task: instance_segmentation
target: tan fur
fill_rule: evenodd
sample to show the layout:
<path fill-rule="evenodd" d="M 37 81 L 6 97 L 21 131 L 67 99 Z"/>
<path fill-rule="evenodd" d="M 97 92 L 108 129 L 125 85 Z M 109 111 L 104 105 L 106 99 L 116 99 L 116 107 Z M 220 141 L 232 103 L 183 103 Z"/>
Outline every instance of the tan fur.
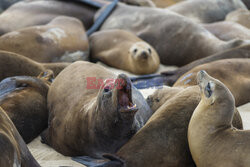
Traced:
<path fill-rule="evenodd" d="M 71 62 L 79 60 L 82 60 L 86 57 L 88 57 L 88 40 L 86 35 L 85 30 L 80 20 L 70 17 L 61 16 L 52 20 L 49 24 L 42 26 L 38 26 L 30 27 L 8 33 L 0 37 L 0 49 L 3 50 L 13 52 L 27 57 L 39 62 L 60 62 L 67 61 Z M 81 52 L 75 57 L 71 57 L 69 60 L 64 57 L 70 57 L 70 54 L 76 52 Z"/>
<path fill-rule="evenodd" d="M 159 57 L 154 48 L 142 40 L 131 33 L 123 30 L 107 30 L 105 31 L 97 32 L 93 34 L 90 38 L 91 51 L 91 56 L 93 59 L 97 59 L 113 67 L 119 68 L 136 74 L 147 74 L 154 73 L 159 67 Z M 143 53 L 148 57 L 143 58 Z"/>
<path fill-rule="evenodd" d="M 236 22 L 250 29 L 250 14 L 249 10 L 245 9 L 239 9 L 230 13 L 226 16 L 226 21 L 229 21 Z"/>
<path fill-rule="evenodd" d="M 235 128 L 233 128 L 232 123 L 234 112 L 234 98 L 232 94 L 229 90 L 223 83 L 216 79 L 211 77 L 204 71 L 200 71 L 197 76 L 197 82 L 199 83 L 200 89 L 201 100 L 199 104 L 196 108 L 191 118 L 188 128 L 188 141 L 191 153 L 197 167 L 233 167 L 237 166 L 242 167 L 248 167 L 250 164 L 248 157 L 250 156 L 250 147 L 249 145 L 250 131 L 239 130 Z"/>

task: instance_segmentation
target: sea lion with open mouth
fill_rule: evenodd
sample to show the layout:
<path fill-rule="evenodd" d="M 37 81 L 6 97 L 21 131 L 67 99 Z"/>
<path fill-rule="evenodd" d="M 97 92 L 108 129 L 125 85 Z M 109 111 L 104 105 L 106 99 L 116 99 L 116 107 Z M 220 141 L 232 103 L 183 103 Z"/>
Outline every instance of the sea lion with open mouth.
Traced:
<path fill-rule="evenodd" d="M 152 114 L 152 112 L 147 103 L 139 91 L 134 88 L 129 78 L 125 74 L 120 74 L 118 77 L 110 71 L 101 66 L 87 62 L 78 61 L 65 68 L 55 79 L 50 88 L 48 95 L 49 125 L 48 129 L 42 135 L 42 140 L 59 152 L 68 156 L 80 156 L 85 155 L 95 157 L 101 157 L 102 153 L 106 152 L 110 153 L 114 153 L 134 135 L 146 122 Z"/>

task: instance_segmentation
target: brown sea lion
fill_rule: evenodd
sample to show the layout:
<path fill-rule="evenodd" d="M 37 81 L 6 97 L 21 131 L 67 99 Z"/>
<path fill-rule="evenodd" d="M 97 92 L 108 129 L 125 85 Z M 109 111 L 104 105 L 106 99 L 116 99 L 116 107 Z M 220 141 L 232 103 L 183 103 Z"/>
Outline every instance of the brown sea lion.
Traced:
<path fill-rule="evenodd" d="M 0 107 L 0 158 L 0 166 L 3 167 L 40 167 L 40 166 L 34 158 L 30 152 L 22 138 L 16 129 L 14 125 L 7 115 L 4 110 Z"/>
<path fill-rule="evenodd" d="M 93 7 L 90 5 L 75 1 L 63 0 L 33 0 L 35 1 L 29 0 L 25 0 L 27 1 L 22 1 L 17 3 L 13 5 L 5 11 L 0 15 L 0 23 L 1 21 L 0 30 L 1 35 L 5 33 L 17 30 L 22 28 L 27 27 L 38 25 L 43 25 L 48 23 L 55 18 L 62 15 L 66 16 L 75 17 L 82 21 L 86 29 L 89 29 L 93 23 L 93 19 L 94 15 L 98 9 L 97 7 Z M 101 0 L 98 0 L 98 3 L 105 5 L 111 2 Z"/>
<path fill-rule="evenodd" d="M 115 155 L 106 154 L 103 156 L 111 160 L 107 162 L 102 166 L 108 167 L 113 163 L 117 163 L 117 167 L 155 167 L 191 167 L 195 167 L 195 163 L 193 161 L 189 150 L 187 137 L 187 133 L 189 121 L 193 112 L 200 100 L 199 89 L 197 85 L 189 88 L 175 88 L 165 87 L 156 91 L 156 92 L 147 99 L 156 110 L 155 112 L 143 128 L 132 137 Z M 242 129 L 242 123 L 241 118 L 235 107 L 234 125 L 237 127 Z"/>
<path fill-rule="evenodd" d="M 224 21 L 220 22 L 217 22 L 209 24 L 204 24 L 203 27 L 204 27 L 214 35 L 218 38 L 224 41 L 229 41 L 235 39 L 237 39 L 250 40 L 250 29 L 246 28 L 246 27 L 234 22 L 228 21 Z"/>
<path fill-rule="evenodd" d="M 224 59 L 241 58 L 250 58 L 250 45 L 246 45 L 238 47 L 219 53 L 217 53 L 213 55 L 194 61 L 173 71 L 165 71 L 161 73 L 164 75 L 166 81 L 165 84 L 171 86 L 184 74 L 192 69 L 197 66 L 208 63 L 218 60 Z"/>
<path fill-rule="evenodd" d="M 52 84 L 49 91 L 48 96 L 49 122 L 49 128 L 42 136 L 43 142 L 47 143 L 56 150 L 61 153 L 68 156 L 75 156 L 86 155 L 94 157 L 100 157 L 105 152 L 114 153 L 134 135 L 146 122 L 152 114 L 152 112 L 140 92 L 132 86 L 131 82 L 127 76 L 123 74 L 117 76 L 110 71 L 101 66 L 87 62 L 78 61 L 65 68 L 56 78 Z"/>
<path fill-rule="evenodd" d="M 63 69 L 69 65 L 69 63 L 45 63 L 47 64 L 38 63 L 30 59 L 20 55 L 14 53 L 2 51 L 0 51 L 0 81 L 8 77 L 17 76 L 38 76 L 41 72 L 45 72 L 47 68 L 48 69 L 51 69 L 54 73 L 55 76 L 57 76 Z"/>
<path fill-rule="evenodd" d="M 66 62 L 73 62 L 79 60 L 88 60 L 88 51 L 89 47 L 88 43 L 88 39 L 86 35 L 85 30 L 80 20 L 70 17 L 60 16 L 53 19 L 48 25 L 30 27 L 8 33 L 0 37 L 0 49 L 3 50 L 12 52 L 23 55 L 36 61 L 41 62 L 59 62 L 57 61 Z"/>
<path fill-rule="evenodd" d="M 90 50 L 91 58 L 99 60 L 108 65 L 137 74 L 148 74 L 156 72 L 159 67 L 160 62 L 159 57 L 154 48 L 133 34 L 129 32 L 122 30 L 106 30 L 104 31 L 100 31 L 93 34 L 89 37 L 91 47 Z"/>
<path fill-rule="evenodd" d="M 200 25 L 193 22 L 185 17 L 165 9 L 150 8 L 142 7 L 138 7 L 121 4 L 119 4 L 102 26 L 100 30 L 111 29 L 124 29 L 132 32 L 148 43 L 155 48 L 160 57 L 160 63 L 167 65 L 174 65 L 181 66 L 189 63 L 195 60 L 203 58 L 211 55 L 215 53 L 224 51 L 241 45 L 247 43 L 241 40 L 236 40 L 228 42 L 221 41 Z"/>
<path fill-rule="evenodd" d="M 20 76 L 7 78 L 0 82 L 0 105 L 6 112 L 16 127 L 18 131 L 26 143 L 30 142 L 39 135 L 42 131 L 46 129 L 48 120 L 47 99 L 47 95 L 49 87 L 53 78 L 53 71 L 52 75 L 48 72 L 43 72 L 40 76 L 42 77 L 40 78 L 25 76 Z"/>
<path fill-rule="evenodd" d="M 167 8 L 168 9 L 172 11 L 180 14 L 184 16 L 189 18 L 195 22 L 200 23 L 211 23 L 219 21 L 223 21 L 225 19 L 226 15 L 232 11 L 239 9 L 247 9 L 243 2 L 240 0 L 225 0 L 227 1 L 219 0 L 206 0 L 208 1 L 200 0 L 187 0 L 189 1 L 184 1 Z"/>
<path fill-rule="evenodd" d="M 243 9 L 239 9 L 230 13 L 226 16 L 226 21 L 229 21 L 236 22 L 250 29 L 250 14 L 249 10 Z"/>
<path fill-rule="evenodd" d="M 173 86 L 178 87 L 185 87 L 197 84 L 196 80 L 196 76 L 199 71 L 202 70 L 206 70 L 209 74 L 215 78 L 217 78 L 225 84 L 230 90 L 233 94 L 236 100 L 236 106 L 239 106 L 244 104 L 250 101 L 250 98 L 248 94 L 248 91 L 250 91 L 250 79 L 249 81 L 250 76 L 249 72 L 250 68 L 250 59 L 223 59 L 225 60 L 220 60 L 198 66 L 189 71 L 180 77 Z"/>
<path fill-rule="evenodd" d="M 234 106 L 235 102 L 232 94 L 228 88 L 221 82 L 209 76 L 206 72 L 202 71 L 198 73 L 197 80 L 199 84 L 200 88 L 201 100 L 199 104 L 194 111 L 189 124 L 188 129 L 188 141 L 191 153 L 197 167 L 214 167 L 221 166 L 234 167 L 236 166 L 247 167 L 250 165 L 250 161 L 248 157 L 250 156 L 250 147 L 249 145 L 250 131 L 243 130 L 239 130 L 231 126 L 234 114 Z"/>

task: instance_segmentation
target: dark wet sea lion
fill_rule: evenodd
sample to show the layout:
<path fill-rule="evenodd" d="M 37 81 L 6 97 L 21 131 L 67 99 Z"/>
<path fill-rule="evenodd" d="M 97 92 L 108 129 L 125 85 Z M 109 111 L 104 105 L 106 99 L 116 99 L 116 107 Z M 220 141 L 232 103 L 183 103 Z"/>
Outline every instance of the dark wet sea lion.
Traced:
<path fill-rule="evenodd" d="M 228 42 L 221 41 L 200 25 L 193 22 L 185 17 L 165 9 L 150 8 L 142 7 L 137 7 L 121 4 L 119 4 L 102 26 L 100 30 L 113 29 L 124 29 L 128 31 L 131 31 L 154 47 L 158 54 L 159 54 L 161 63 L 167 65 L 174 65 L 181 66 L 189 63 L 195 60 L 203 58 L 209 56 L 218 52 L 220 52 L 242 45 L 247 42 L 240 40 L 236 40 Z"/>
<path fill-rule="evenodd" d="M 78 19 L 71 17 L 59 16 L 54 19 L 49 23 L 45 25 L 39 26 L 35 26 L 26 28 L 8 33 L 0 37 L 0 50 L 8 51 L 22 55 L 27 57 L 38 62 L 48 63 L 51 62 L 73 62 L 79 60 L 88 60 L 88 52 L 89 48 L 88 39 L 86 35 L 85 30 L 82 24 Z"/>
<path fill-rule="evenodd" d="M 171 6 L 172 7 L 166 8 L 172 11 L 180 14 L 191 19 L 192 20 L 198 23 L 211 23 L 225 20 L 226 15 L 232 11 L 239 9 L 247 9 L 243 2 L 240 0 L 224 0 L 226 1 L 220 0 L 205 0 L 207 1 L 201 0 L 187 0 Z"/>
<path fill-rule="evenodd" d="M 40 167 L 40 166 L 36 161 L 30 152 L 22 138 L 16 129 L 14 125 L 7 115 L 4 110 L 0 107 L 0 158 L 0 166 L 3 167 Z"/>
<path fill-rule="evenodd" d="M 197 85 L 189 88 L 174 88 L 174 89 L 167 87 L 158 90 L 147 99 L 156 110 L 155 112 L 142 129 L 138 132 L 114 155 L 104 155 L 104 157 L 111 160 L 107 162 L 101 167 L 108 167 L 113 163 L 117 163 L 117 167 L 137 167 L 141 166 L 148 167 L 171 167 L 175 166 L 182 167 L 195 167 L 195 163 L 193 161 L 189 150 L 187 137 L 187 133 L 189 121 L 193 112 L 200 100 L 199 89 Z M 241 118 L 235 107 L 234 125 L 237 127 L 242 129 L 242 123 Z"/>
<path fill-rule="evenodd" d="M 159 67 L 160 62 L 159 57 L 154 48 L 147 43 L 142 40 L 131 33 L 123 30 L 106 30 L 100 31 L 95 33 L 91 35 L 89 39 L 91 47 L 90 50 L 91 58 L 99 60 L 108 65 L 131 72 L 135 74 L 148 74 L 156 72 Z"/>
<path fill-rule="evenodd" d="M 234 166 L 248 167 L 250 164 L 248 157 L 250 156 L 250 148 L 249 144 L 250 132 L 249 130 L 238 130 L 232 126 L 232 122 L 234 114 L 235 103 L 233 95 L 230 91 L 223 83 L 216 79 L 211 77 L 204 71 L 200 71 L 197 76 L 197 81 L 200 87 L 201 100 L 199 104 L 194 111 L 189 124 L 188 129 L 188 141 L 191 153 L 197 167 L 212 167 L 219 166 L 236 167 Z"/>
<path fill-rule="evenodd" d="M 114 153 L 133 136 L 133 134 L 143 126 L 152 114 L 152 112 L 140 92 L 134 88 L 126 75 L 120 74 L 118 77 L 110 71 L 101 66 L 87 62 L 78 61 L 65 68 L 56 78 L 52 84 L 49 91 L 48 96 L 49 122 L 49 128 L 42 136 L 43 142 L 47 143 L 56 150 L 61 153 L 68 156 L 77 156 L 86 155 L 94 157 L 100 157 L 105 152 Z"/>
<path fill-rule="evenodd" d="M 6 112 L 16 127 L 18 131 L 26 143 L 30 142 L 35 138 L 44 130 L 47 128 L 48 117 L 47 102 L 47 95 L 50 83 L 53 78 L 47 71 L 41 78 L 32 77 L 26 76 L 20 76 L 7 78 L 0 82 L 0 105 Z"/>
<path fill-rule="evenodd" d="M 54 73 L 55 76 L 57 76 L 63 69 L 69 65 L 69 63 L 45 63 L 47 64 L 38 63 L 30 59 L 20 55 L 14 53 L 2 51 L 0 51 L 0 81 L 4 79 L 5 78 L 15 76 L 38 76 L 41 72 L 45 72 L 47 68 L 48 69 L 51 69 Z"/>
<path fill-rule="evenodd" d="M 239 106 L 244 104 L 250 101 L 250 98 L 248 94 L 248 91 L 250 91 L 250 82 L 249 80 L 250 76 L 249 72 L 250 68 L 250 59 L 223 59 L 225 60 L 220 60 L 213 62 L 201 65 L 194 68 L 187 72 L 179 78 L 173 86 L 180 87 L 185 87 L 197 84 L 196 80 L 196 76 L 199 71 L 201 70 L 205 70 L 213 77 L 217 78 L 225 84 L 233 94 L 235 98 L 236 102 L 236 106 Z"/>
<path fill-rule="evenodd" d="M 0 23 L 1 21 L 0 30 L 0 34 L 2 34 L 20 29 L 26 27 L 38 25 L 43 25 L 48 23 L 56 17 L 61 15 L 79 18 L 83 23 L 86 29 L 89 29 L 93 23 L 93 19 L 94 15 L 99 8 L 79 2 L 75 1 L 70 1 L 64 0 L 60 1 L 56 0 L 50 1 L 52 0 L 39 0 L 31 1 L 27 0 L 25 1 L 19 2 L 15 4 L 9 8 L 0 15 Z M 98 2 L 104 5 L 110 2 L 104 1 L 99 0 Z"/>

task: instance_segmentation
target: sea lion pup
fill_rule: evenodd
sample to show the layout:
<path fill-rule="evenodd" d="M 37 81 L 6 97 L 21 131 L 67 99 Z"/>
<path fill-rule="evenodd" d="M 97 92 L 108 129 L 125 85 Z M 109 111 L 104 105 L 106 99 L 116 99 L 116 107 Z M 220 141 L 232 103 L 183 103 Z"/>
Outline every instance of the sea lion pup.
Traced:
<path fill-rule="evenodd" d="M 249 10 L 239 9 L 230 13 L 226 16 L 226 21 L 229 21 L 236 22 L 250 29 L 250 14 Z"/>
<path fill-rule="evenodd" d="M 16 127 L 18 131 L 26 143 L 30 142 L 39 135 L 42 131 L 46 129 L 48 120 L 47 99 L 47 93 L 53 76 L 53 72 L 49 71 L 47 72 L 41 73 L 40 78 L 33 77 L 27 76 L 20 76 L 7 78 L 0 82 L 0 105 L 6 112 Z"/>
<path fill-rule="evenodd" d="M 250 60 L 248 59 L 223 59 L 225 60 L 220 60 L 198 66 L 189 71 L 179 78 L 173 86 L 178 87 L 185 87 L 197 84 L 196 80 L 196 76 L 199 71 L 201 70 L 205 70 L 212 76 L 219 79 L 221 81 L 228 87 L 233 94 L 236 100 L 236 106 L 239 106 L 244 104 L 250 101 L 250 97 L 248 96 L 247 92 L 250 91 L 250 82 L 248 78 L 250 77 L 249 71 L 250 69 Z"/>
<path fill-rule="evenodd" d="M 153 99 L 160 99 L 160 101 L 151 101 L 157 110 L 148 121 L 145 126 L 130 139 L 115 155 L 105 155 L 103 156 L 111 160 L 102 165 L 108 167 L 113 163 L 117 163 L 117 167 L 171 167 L 175 166 L 182 167 L 195 167 L 195 163 L 193 161 L 188 147 L 187 134 L 188 123 L 194 110 L 198 104 L 200 100 L 199 90 L 198 85 L 184 89 L 180 88 L 174 88 L 175 90 L 171 92 L 171 88 L 167 87 L 157 90 L 154 94 L 150 96 L 148 100 Z M 235 126 L 242 128 L 242 122 L 240 116 L 236 109 L 234 120 Z M 165 101 L 165 95 L 167 95 L 167 101 Z M 160 93 L 164 91 L 164 95 Z M 167 94 L 170 90 L 170 95 Z"/>
<path fill-rule="evenodd" d="M 57 76 L 63 69 L 69 65 L 69 63 L 48 63 L 44 64 L 42 63 L 38 63 L 30 59 L 20 55 L 14 53 L 2 51 L 0 49 L 0 81 L 8 77 L 17 76 L 38 76 L 41 72 L 45 72 L 47 68 L 48 69 L 51 69 L 54 73 L 55 76 Z"/>
<path fill-rule="evenodd" d="M 45 63 L 50 62 L 56 62 L 60 61 L 65 62 L 71 62 L 79 60 L 86 60 L 88 57 L 88 51 L 89 47 L 88 43 L 88 39 L 86 35 L 85 30 L 80 20 L 71 17 L 59 16 L 52 20 L 49 24 L 41 26 L 37 26 L 25 28 L 20 30 L 8 33 L 0 37 L 0 49 L 3 50 L 12 52 L 23 55 L 36 61 Z"/>
<path fill-rule="evenodd" d="M 167 65 L 173 65 L 182 66 L 191 62 L 195 60 L 209 56 L 215 53 L 221 52 L 241 45 L 245 43 L 244 41 L 240 40 L 236 40 L 228 42 L 221 41 L 200 25 L 193 22 L 185 17 L 165 9 L 150 8 L 142 7 L 138 7 L 121 4 L 119 4 L 102 26 L 100 30 L 113 29 L 124 29 L 132 32 L 138 36 L 143 40 L 149 43 L 156 50 L 160 57 L 160 63 Z"/>
<path fill-rule="evenodd" d="M 1 21 L 0 30 L 1 35 L 9 32 L 17 30 L 23 28 L 38 25 L 42 25 L 47 24 L 56 17 L 61 15 L 73 17 L 80 19 L 83 23 L 86 29 L 88 29 L 92 26 L 93 22 L 93 18 L 95 14 L 98 9 L 97 7 L 93 7 L 89 5 L 85 5 L 84 3 L 80 3 L 64 0 L 52 0 L 54 1 L 49 0 L 43 1 L 45 0 L 39 0 L 31 1 L 27 0 L 23 1 L 17 3 L 13 5 L 5 11 L 0 15 L 0 23 Z M 104 5 L 111 2 L 103 1 L 97 1 Z"/>
<path fill-rule="evenodd" d="M 219 53 L 217 53 L 213 55 L 194 61 L 173 71 L 166 71 L 162 72 L 162 76 L 163 74 L 166 81 L 166 83 L 164 84 L 171 86 L 184 74 L 192 69 L 197 66 L 208 63 L 218 60 L 226 59 L 239 58 L 250 58 L 250 45 L 245 45 L 243 46 L 238 47 Z"/>
<path fill-rule="evenodd" d="M 225 1 L 217 0 L 210 0 L 206 1 L 202 0 L 187 0 L 189 1 L 184 1 L 167 8 L 168 9 L 172 11 L 180 14 L 189 18 L 194 21 L 198 23 L 211 23 L 219 21 L 223 21 L 228 13 L 237 9 L 247 9 L 243 2 L 240 0 L 229 0 Z"/>
<path fill-rule="evenodd" d="M 235 39 L 237 39 L 250 40 L 250 29 L 249 29 L 242 25 L 234 22 L 228 21 L 222 21 L 224 22 L 219 22 L 208 24 L 204 24 L 203 27 L 204 27 L 214 35 L 218 38 L 224 41 L 229 41 Z"/>
<path fill-rule="evenodd" d="M 40 166 L 34 158 L 30 152 L 22 138 L 16 129 L 14 125 L 7 115 L 4 110 L 0 107 L 0 158 L 0 166 L 3 167 L 11 167 L 15 166 L 20 167 L 40 167 Z"/>
<path fill-rule="evenodd" d="M 131 82 L 127 76 L 121 73 L 118 77 L 110 71 L 101 66 L 87 62 L 78 61 L 65 68 L 55 79 L 50 88 L 48 95 L 49 125 L 48 130 L 43 133 L 42 136 L 43 141 L 59 152 L 67 156 L 77 156 L 86 155 L 94 157 L 101 157 L 102 153 L 106 152 L 111 153 L 115 152 L 132 137 L 134 133 L 138 131 L 146 122 L 152 114 L 152 112 L 140 92 L 132 86 Z M 104 79 L 105 81 L 101 84 Z"/>
<path fill-rule="evenodd" d="M 250 131 L 246 131 L 236 129 L 232 127 L 232 121 L 234 113 L 234 107 L 235 101 L 233 96 L 229 89 L 221 82 L 215 79 L 210 76 L 204 71 L 200 71 L 197 76 L 197 81 L 200 87 L 201 100 L 199 104 L 194 111 L 189 124 L 188 129 L 188 141 L 191 153 L 197 167 L 212 167 L 219 166 L 236 167 L 234 166 L 248 167 L 250 162 L 249 160 L 250 152 L 249 140 L 250 136 Z"/>
<path fill-rule="evenodd" d="M 159 57 L 154 48 L 133 34 L 129 32 L 122 30 L 106 30 L 97 32 L 90 36 L 89 40 L 91 45 L 90 50 L 91 58 L 99 60 L 110 66 L 114 67 L 131 72 L 135 74 L 148 74 L 156 72 L 159 67 L 160 62 Z"/>

